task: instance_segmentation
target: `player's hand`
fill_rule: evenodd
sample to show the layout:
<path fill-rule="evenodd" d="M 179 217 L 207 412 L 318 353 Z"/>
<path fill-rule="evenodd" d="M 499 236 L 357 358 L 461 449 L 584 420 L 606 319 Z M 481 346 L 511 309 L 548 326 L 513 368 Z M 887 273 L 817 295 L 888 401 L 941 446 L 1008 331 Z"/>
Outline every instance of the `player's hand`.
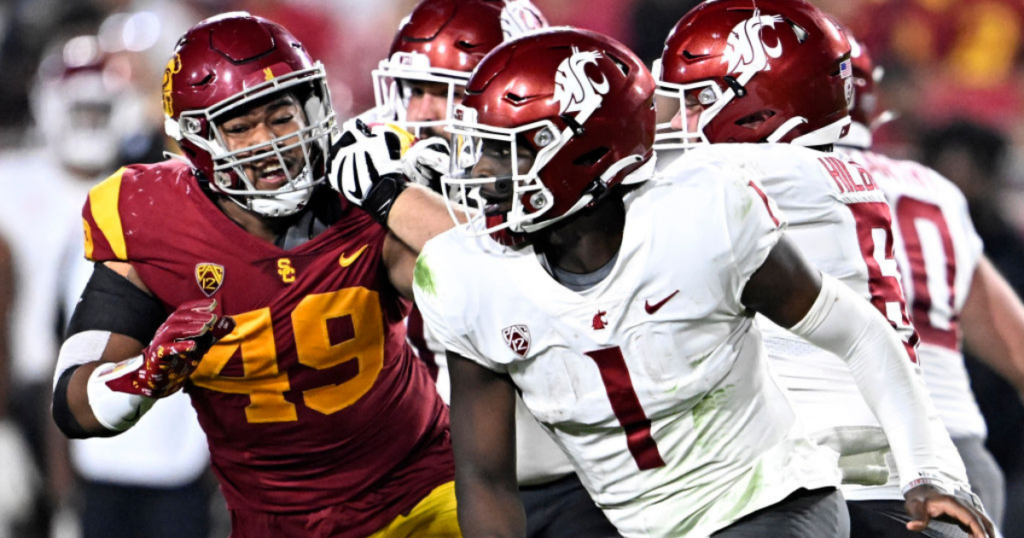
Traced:
<path fill-rule="evenodd" d="M 158 329 L 151 343 L 142 351 L 142 355 L 136 359 L 138 366 L 133 375 L 122 375 L 106 382 L 111 390 L 154 398 L 163 398 L 179 390 L 199 364 L 200 360 L 215 342 L 230 333 L 235 328 L 235 321 L 229 316 L 220 317 L 215 313 L 216 301 L 210 298 L 182 303 Z"/>
<path fill-rule="evenodd" d="M 450 155 L 448 143 L 445 139 L 438 137 L 432 137 L 415 142 L 405 153 L 402 157 L 403 173 L 412 181 L 432 189 L 436 192 L 440 192 L 440 180 L 441 176 L 449 173 Z"/>
<path fill-rule="evenodd" d="M 996 538 L 996 533 L 993 524 L 982 510 L 970 500 L 943 493 L 932 485 L 924 484 L 913 488 L 905 494 L 905 508 L 913 520 L 906 524 L 908 530 L 916 532 L 923 532 L 927 527 L 930 520 L 934 518 L 946 520 L 956 523 L 974 538 Z"/>
<path fill-rule="evenodd" d="M 402 173 L 403 169 L 401 157 L 402 149 L 401 139 L 397 133 L 382 125 L 373 133 L 360 119 L 353 122 L 331 146 L 329 181 L 331 186 L 354 204 L 362 207 L 382 223 L 386 223 L 392 204 L 409 181 Z"/>

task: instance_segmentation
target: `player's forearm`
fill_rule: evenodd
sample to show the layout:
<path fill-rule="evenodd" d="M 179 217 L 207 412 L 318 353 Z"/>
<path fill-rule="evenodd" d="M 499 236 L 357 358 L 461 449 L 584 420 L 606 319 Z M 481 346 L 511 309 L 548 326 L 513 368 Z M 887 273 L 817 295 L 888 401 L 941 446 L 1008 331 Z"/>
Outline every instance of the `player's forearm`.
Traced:
<path fill-rule="evenodd" d="M 441 196 L 420 185 L 410 184 L 396 199 L 388 217 L 387 226 L 395 235 L 416 252 L 420 252 L 427 241 L 454 226 L 454 222 L 447 209 L 445 202 Z"/>
<path fill-rule="evenodd" d="M 520 538 L 526 535 L 525 513 L 514 480 L 511 488 L 501 486 L 480 476 L 472 476 L 471 473 L 457 472 L 456 479 L 459 524 L 464 536 L 476 538 Z"/>
<path fill-rule="evenodd" d="M 966 347 L 974 354 L 1015 386 L 1018 391 L 1024 394 L 1024 305 L 1011 287 L 986 258 L 982 257 L 972 279 L 972 284 L 961 315 L 961 326 Z"/>
<path fill-rule="evenodd" d="M 52 415 L 57 427 L 69 438 L 109 437 L 118 434 L 134 424 L 153 405 L 148 399 L 111 391 L 106 385 L 102 374 L 108 373 L 115 367 L 115 363 L 137 356 L 139 346 L 133 339 L 104 331 L 85 331 L 69 337 L 62 346 L 54 377 Z"/>
<path fill-rule="evenodd" d="M 902 343 L 893 329 L 877 310 L 847 287 L 831 277 L 824 277 L 818 300 L 806 317 L 790 330 L 819 347 L 835 354 L 847 362 L 860 391 L 882 426 L 899 469 L 902 486 L 906 487 L 921 478 L 941 481 L 945 487 L 957 487 L 953 482 L 964 480 L 962 469 L 943 468 L 950 465 L 938 456 L 953 451 L 952 443 L 940 421 L 922 380 L 913 367 Z"/>

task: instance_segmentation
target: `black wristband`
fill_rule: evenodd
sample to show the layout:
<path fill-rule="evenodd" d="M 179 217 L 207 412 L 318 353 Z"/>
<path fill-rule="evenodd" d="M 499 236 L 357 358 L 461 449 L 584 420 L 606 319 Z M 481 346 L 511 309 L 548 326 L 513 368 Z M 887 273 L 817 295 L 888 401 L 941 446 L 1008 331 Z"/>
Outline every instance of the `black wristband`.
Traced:
<path fill-rule="evenodd" d="M 54 421 L 62 433 L 70 439 L 83 439 L 91 436 L 80 424 L 74 416 L 70 409 L 67 397 L 68 387 L 74 374 L 81 365 L 76 365 L 63 372 L 58 380 L 53 394 L 52 411 L 52 416 Z"/>
<path fill-rule="evenodd" d="M 363 202 L 362 207 L 379 223 L 386 226 L 388 217 L 396 199 L 405 189 L 410 181 L 403 175 L 395 173 L 382 175 L 369 189 Z"/>

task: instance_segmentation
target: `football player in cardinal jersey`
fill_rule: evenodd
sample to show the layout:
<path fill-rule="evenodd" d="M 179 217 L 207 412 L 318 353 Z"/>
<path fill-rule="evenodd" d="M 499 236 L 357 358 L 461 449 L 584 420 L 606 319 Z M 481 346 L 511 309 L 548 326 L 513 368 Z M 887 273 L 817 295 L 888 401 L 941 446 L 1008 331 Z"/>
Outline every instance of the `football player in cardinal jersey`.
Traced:
<path fill-rule="evenodd" d="M 1009 380 L 1024 395 L 1024 353 L 1014 343 L 1024 332 L 1024 305 L 983 253 L 981 240 L 973 227 L 963 193 L 951 182 L 933 170 L 915 162 L 892 159 L 871 151 L 872 131 L 886 114 L 880 110 L 874 89 L 882 74 L 867 52 L 847 31 L 852 48 L 855 90 L 850 134 L 838 141 L 839 149 L 870 172 L 892 207 L 895 250 L 913 323 L 922 340 L 918 350 L 930 395 L 963 460 L 972 489 L 979 496 L 996 525 L 1001 524 L 1005 495 L 1003 474 L 984 445 L 987 429 L 970 387 L 961 346 L 964 340 L 976 355 Z M 851 517 L 858 518 L 858 512 L 851 512 Z"/>
<path fill-rule="evenodd" d="M 286 29 L 268 20 L 237 11 L 208 19 L 191 28 L 179 41 L 163 76 L 163 103 L 168 134 L 178 140 L 186 158 L 124 168 L 91 190 L 83 211 L 86 257 L 98 263 L 72 318 L 56 371 L 53 412 L 56 423 L 70 437 L 110 437 L 133 426 L 160 399 L 184 387 L 208 436 L 212 464 L 231 512 L 233 537 L 458 536 L 447 412 L 425 369 L 405 343 L 404 319 L 416 253 L 432 232 L 452 227 L 440 196 L 418 186 L 394 190 L 386 208 L 356 209 L 327 186 L 328 138 L 336 128 L 323 68 Z M 364 147 L 384 142 L 376 137 L 364 141 Z M 394 234 L 373 218 L 391 224 Z"/>
<path fill-rule="evenodd" d="M 905 351 L 899 356 L 909 369 L 918 370 L 915 334 L 908 318 L 894 253 L 890 210 L 870 171 L 830 151 L 850 123 L 848 108 L 853 90 L 850 46 L 839 27 L 823 13 L 801 0 L 726 0 L 704 3 L 685 14 L 668 37 L 662 57 L 654 69 L 662 96 L 673 99 L 678 112 L 669 124 L 659 124 L 658 152 L 692 147 L 671 166 L 709 162 L 728 162 L 758 180 L 788 218 L 787 234 L 817 268 L 846 285 L 877 308 L 902 337 Z M 923 508 L 921 484 L 928 484 L 929 495 L 940 494 L 977 514 L 981 510 L 969 489 L 964 467 L 930 400 L 927 415 L 916 419 L 898 408 L 889 416 L 880 413 L 855 365 L 849 365 L 844 352 L 820 347 L 761 316 L 759 320 L 773 372 L 778 375 L 808 433 L 819 443 L 839 451 L 846 500 L 879 500 L 878 530 L 850 527 L 854 536 L 897 536 L 929 526 L 925 533 L 930 536 L 962 536 L 955 524 L 929 520 L 935 516 Z M 924 387 L 919 373 L 908 379 L 877 379 L 880 397 Z M 933 442 L 929 462 L 920 461 L 906 425 L 911 422 Z M 865 490 L 855 485 L 876 486 Z"/>
<path fill-rule="evenodd" d="M 452 412 L 460 522 L 467 536 L 523 536 L 524 520 L 515 482 L 515 392 L 569 456 L 594 499 L 625 537 L 732 536 L 847 536 L 848 519 L 841 495 L 832 487 L 840 481 L 834 452 L 801 436 L 783 390 L 771 379 L 753 310 L 849 361 L 875 411 L 891 427 L 901 465 L 923 476 L 939 476 L 938 446 L 928 427 L 927 395 L 916 379 L 900 339 L 877 310 L 834 278 L 820 276 L 782 234 L 784 219 L 745 169 L 725 162 L 697 161 L 674 168 L 683 180 L 653 180 L 654 79 L 634 54 L 612 39 L 582 30 L 552 29 L 502 44 L 476 68 L 451 127 L 453 149 L 471 154 L 474 168 L 442 178 L 454 216 L 461 200 L 476 200 L 483 213 L 467 213 L 470 223 L 431 239 L 417 261 L 413 287 L 422 313 L 448 351 L 452 383 Z M 984 537 L 981 518 L 926 479 L 915 483 L 913 493 L 933 514 L 946 513 L 961 518 Z M 881 392 L 883 378 L 906 389 Z"/>

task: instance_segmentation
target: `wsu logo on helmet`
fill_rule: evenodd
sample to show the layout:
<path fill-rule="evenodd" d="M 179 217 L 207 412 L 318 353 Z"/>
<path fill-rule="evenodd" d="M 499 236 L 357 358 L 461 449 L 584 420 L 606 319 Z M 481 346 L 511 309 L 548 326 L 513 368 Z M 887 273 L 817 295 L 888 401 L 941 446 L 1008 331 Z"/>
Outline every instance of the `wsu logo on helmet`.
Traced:
<path fill-rule="evenodd" d="M 573 46 L 573 55 L 561 62 L 555 76 L 555 86 L 554 99 L 560 103 L 560 114 L 575 112 L 579 113 L 575 118 L 578 123 L 583 124 L 595 110 L 599 108 L 603 100 L 602 95 L 607 94 L 609 90 L 609 84 L 607 79 L 602 73 L 601 82 L 589 78 L 585 72 L 586 65 L 591 64 L 597 65 L 597 59 L 602 57 L 598 51 L 586 51 L 582 52 Z"/>
<path fill-rule="evenodd" d="M 728 37 L 726 53 L 723 57 L 723 61 L 728 63 L 727 73 L 737 72 L 748 79 L 757 72 L 769 69 L 768 58 L 780 58 L 782 51 L 781 43 L 777 41 L 774 47 L 769 47 L 763 40 L 761 35 L 763 28 L 768 27 L 774 29 L 776 23 L 783 23 L 783 18 L 779 15 L 760 15 L 760 10 L 755 10 L 751 18 L 735 26 Z"/>
<path fill-rule="evenodd" d="M 545 23 L 543 19 L 528 0 L 506 0 L 500 15 L 500 22 L 504 40 L 507 41 L 521 36 L 531 31 L 544 27 Z"/>

